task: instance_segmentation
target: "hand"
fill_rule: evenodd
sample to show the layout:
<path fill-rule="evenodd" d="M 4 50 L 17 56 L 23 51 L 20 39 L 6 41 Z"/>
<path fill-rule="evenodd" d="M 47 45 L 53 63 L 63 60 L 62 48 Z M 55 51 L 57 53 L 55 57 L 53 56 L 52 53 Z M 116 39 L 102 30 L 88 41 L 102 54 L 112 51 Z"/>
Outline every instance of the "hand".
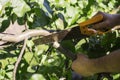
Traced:
<path fill-rule="evenodd" d="M 80 54 L 77 55 L 77 59 L 73 61 L 72 65 L 72 69 L 77 73 L 83 76 L 89 76 L 93 75 L 97 73 L 106 72 L 120 72 L 120 63 L 119 65 L 120 61 L 119 63 L 120 59 L 120 49 L 119 49 L 117 50 L 116 50 L 112 52 L 108 55 L 98 58 L 94 59 L 89 59 L 86 55 Z"/>
<path fill-rule="evenodd" d="M 120 25 L 120 14 L 110 14 L 102 12 L 98 12 L 95 16 L 99 14 L 102 14 L 103 16 L 103 21 L 100 22 L 93 25 L 93 28 L 97 30 L 106 31 L 118 25 Z"/>
<path fill-rule="evenodd" d="M 78 58 L 74 61 L 73 61 L 72 65 L 72 69 L 77 73 L 83 76 L 90 76 L 94 74 L 94 68 L 92 67 L 92 63 L 90 59 L 89 60 L 87 56 L 82 54 L 78 54 L 77 57 Z"/>

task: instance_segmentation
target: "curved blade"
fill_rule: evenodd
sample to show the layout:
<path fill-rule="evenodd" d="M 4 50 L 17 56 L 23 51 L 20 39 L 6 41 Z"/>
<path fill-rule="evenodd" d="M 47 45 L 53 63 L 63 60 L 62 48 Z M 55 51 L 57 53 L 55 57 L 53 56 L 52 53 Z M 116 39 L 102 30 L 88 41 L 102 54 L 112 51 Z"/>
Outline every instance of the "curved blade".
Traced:
<path fill-rule="evenodd" d="M 51 34 L 47 36 L 43 36 L 42 38 L 37 38 L 39 39 L 34 40 L 34 42 L 36 45 L 43 44 L 51 43 L 56 42 L 54 41 L 61 42 L 62 40 L 75 39 L 80 38 L 80 39 L 88 36 L 81 34 L 79 26 L 75 26 L 77 27 L 72 27 L 74 28 L 64 30 Z"/>

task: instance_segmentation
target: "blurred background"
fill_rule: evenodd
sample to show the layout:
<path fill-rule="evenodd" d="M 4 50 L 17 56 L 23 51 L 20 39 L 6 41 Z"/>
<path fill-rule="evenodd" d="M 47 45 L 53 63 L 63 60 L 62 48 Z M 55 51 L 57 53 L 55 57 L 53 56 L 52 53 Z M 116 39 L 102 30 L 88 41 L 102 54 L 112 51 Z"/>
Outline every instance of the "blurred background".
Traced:
<path fill-rule="evenodd" d="M 18 27 L 16 26 L 10 31 L 14 33 L 20 30 L 22 27 L 19 26 L 25 25 L 25 29 L 40 29 L 57 30 L 61 30 L 73 27 L 77 24 L 90 18 L 94 15 L 99 11 L 105 12 L 113 14 L 120 13 L 120 0 L 0 0 L 0 32 L 3 32 L 11 26 L 12 26 L 16 25 L 13 23 L 17 23 Z M 73 80 L 72 77 L 74 72 L 72 72 L 71 67 L 71 60 L 67 59 L 63 54 L 60 54 L 60 52 L 53 48 L 51 44 L 47 45 L 44 45 L 46 44 L 36 46 L 33 42 L 33 38 L 32 38 L 27 41 L 27 45 L 23 56 L 18 68 L 17 73 L 17 80 Z M 102 36 L 93 36 L 89 38 L 81 40 L 74 47 L 71 40 L 65 41 L 67 42 L 62 43 L 62 45 L 67 47 L 72 51 L 75 53 L 80 52 L 82 52 L 92 58 L 100 57 L 106 55 L 106 53 L 114 50 L 119 48 L 120 46 L 120 32 L 118 31 L 114 31 L 110 33 Z M 12 80 L 13 71 L 16 60 L 17 62 L 17 57 L 19 56 L 23 43 L 24 42 L 20 42 L 18 43 L 14 43 L 7 47 L 0 49 L 0 80 Z M 120 74 L 118 73 L 113 73 L 115 74 L 110 74 L 113 76 L 114 80 L 120 80 Z M 96 75 L 94 76 L 85 78 L 85 80 L 96 80 Z M 109 39 L 109 41 L 105 40 Z M 94 53 L 99 53 L 97 54 Z M 73 79 L 76 80 L 78 79 Z"/>

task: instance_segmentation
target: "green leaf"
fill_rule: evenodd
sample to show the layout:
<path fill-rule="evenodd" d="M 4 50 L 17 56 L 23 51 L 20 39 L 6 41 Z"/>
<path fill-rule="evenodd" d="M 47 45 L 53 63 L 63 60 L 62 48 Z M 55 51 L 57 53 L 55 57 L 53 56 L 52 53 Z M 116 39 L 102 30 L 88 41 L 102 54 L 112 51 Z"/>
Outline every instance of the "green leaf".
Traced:
<path fill-rule="evenodd" d="M 2 25 L 0 29 L 0 32 L 3 32 L 10 24 L 10 20 L 8 18 L 6 21 L 5 19 L 2 23 Z"/>
<path fill-rule="evenodd" d="M 5 69 L 9 70 L 13 70 L 14 69 L 14 65 L 7 65 L 7 68 Z"/>
<path fill-rule="evenodd" d="M 73 4 L 77 3 L 77 0 L 70 0 L 71 4 Z"/>
<path fill-rule="evenodd" d="M 35 11 L 35 15 L 33 19 L 34 19 L 32 27 L 43 27 L 49 24 L 50 20 L 50 19 L 43 10 L 39 8 L 35 8 L 34 11 Z"/>
<path fill-rule="evenodd" d="M 13 76 L 12 77 L 13 72 L 11 71 L 12 72 L 7 72 L 6 75 L 10 80 Z"/>
<path fill-rule="evenodd" d="M 5 7 L 8 7 L 10 4 L 10 0 L 0 0 L 0 14 L 1 16 L 4 12 Z"/>
<path fill-rule="evenodd" d="M 3 80 L 5 77 L 6 71 L 2 69 L 0 69 L 0 79 Z"/>
<path fill-rule="evenodd" d="M 32 69 L 32 66 L 29 66 L 27 69 L 28 72 L 34 73 L 35 71 L 36 70 Z"/>
<path fill-rule="evenodd" d="M 64 28 L 64 24 L 62 19 L 58 18 L 55 22 L 57 26 L 57 28 L 63 30 Z"/>
<path fill-rule="evenodd" d="M 44 76 L 41 74 L 33 74 L 31 78 L 29 79 L 32 80 L 46 80 Z"/>
<path fill-rule="evenodd" d="M 0 0 L 0 5 L 5 6 L 3 5 L 8 6 L 6 4 L 10 1 L 8 0 Z"/>
<path fill-rule="evenodd" d="M 75 52 L 75 47 L 73 42 L 71 41 L 73 40 L 68 40 L 61 42 L 61 45 L 65 48 L 66 48 L 71 51 L 74 52 Z"/>
<path fill-rule="evenodd" d="M 44 44 L 42 45 L 38 45 L 35 49 L 36 52 L 38 56 L 41 55 L 42 55 L 42 53 L 48 49 L 48 46 Z"/>
<path fill-rule="evenodd" d="M 72 6 L 68 6 L 67 8 L 66 6 L 66 14 L 67 18 L 66 19 L 68 23 L 68 25 L 70 25 L 76 22 L 76 21 L 79 17 L 79 11 L 77 7 L 76 8 Z"/>
<path fill-rule="evenodd" d="M 31 10 L 29 6 L 26 4 L 24 0 L 10 0 L 12 1 L 11 4 L 12 2 L 13 11 L 18 17 L 22 17 L 26 14 L 25 13 Z"/>

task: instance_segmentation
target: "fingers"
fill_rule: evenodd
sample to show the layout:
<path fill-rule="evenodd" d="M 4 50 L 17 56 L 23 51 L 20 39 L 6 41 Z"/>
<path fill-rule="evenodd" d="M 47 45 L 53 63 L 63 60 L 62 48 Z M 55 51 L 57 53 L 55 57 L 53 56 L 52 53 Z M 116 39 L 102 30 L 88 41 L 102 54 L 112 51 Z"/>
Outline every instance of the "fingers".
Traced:
<path fill-rule="evenodd" d="M 92 28 L 96 30 L 106 31 L 109 27 L 109 25 L 108 21 L 104 21 L 93 25 L 93 27 Z"/>
<path fill-rule="evenodd" d="M 107 18 L 107 16 L 108 14 L 100 11 L 96 13 L 93 17 L 99 14 L 103 15 L 103 20 L 106 20 Z"/>
<path fill-rule="evenodd" d="M 103 16 L 103 20 L 101 22 L 93 24 L 93 27 L 91 28 L 102 31 L 107 31 L 116 25 L 117 25 L 116 18 L 115 19 L 114 15 L 109 14 L 102 12 L 99 11 L 95 16 L 99 14 L 102 14 Z"/>
<path fill-rule="evenodd" d="M 108 14 L 103 12 L 99 11 L 95 16 L 99 14 L 102 14 L 103 15 L 103 19 L 102 22 L 101 22 L 94 24 L 92 28 L 96 30 L 106 31 L 109 26 L 109 21 L 107 20 Z"/>

